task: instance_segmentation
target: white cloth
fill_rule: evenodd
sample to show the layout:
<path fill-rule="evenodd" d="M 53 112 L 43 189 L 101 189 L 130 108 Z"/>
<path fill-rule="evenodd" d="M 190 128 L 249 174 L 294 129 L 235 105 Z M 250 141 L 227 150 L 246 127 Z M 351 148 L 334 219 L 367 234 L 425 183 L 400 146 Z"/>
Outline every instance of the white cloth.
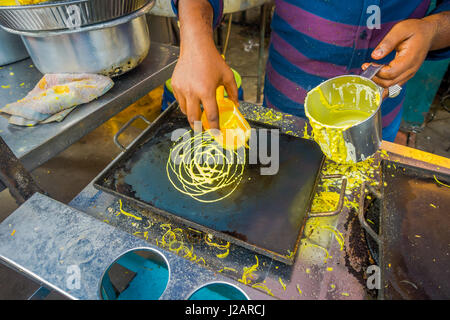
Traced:
<path fill-rule="evenodd" d="M 55 121 L 61 121 L 77 106 L 91 101 L 105 94 L 114 84 L 110 78 L 101 75 L 93 74 L 46 74 L 38 83 L 33 90 L 28 93 L 26 97 L 16 102 L 7 105 L 0 110 L 1 114 L 9 118 L 9 123 L 22 126 L 33 126 L 40 123 L 47 123 Z"/>

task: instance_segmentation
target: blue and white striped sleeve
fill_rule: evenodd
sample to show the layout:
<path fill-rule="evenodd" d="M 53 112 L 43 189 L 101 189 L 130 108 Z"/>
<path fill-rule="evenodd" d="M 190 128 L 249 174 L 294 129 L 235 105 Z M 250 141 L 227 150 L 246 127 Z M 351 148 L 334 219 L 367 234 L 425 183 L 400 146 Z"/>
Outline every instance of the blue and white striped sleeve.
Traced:
<path fill-rule="evenodd" d="M 216 28 L 220 23 L 222 18 L 223 12 L 223 0 L 208 0 L 213 9 L 214 14 L 213 17 L 213 28 Z M 179 0 L 171 0 L 172 8 L 177 17 L 178 17 L 178 4 Z"/>

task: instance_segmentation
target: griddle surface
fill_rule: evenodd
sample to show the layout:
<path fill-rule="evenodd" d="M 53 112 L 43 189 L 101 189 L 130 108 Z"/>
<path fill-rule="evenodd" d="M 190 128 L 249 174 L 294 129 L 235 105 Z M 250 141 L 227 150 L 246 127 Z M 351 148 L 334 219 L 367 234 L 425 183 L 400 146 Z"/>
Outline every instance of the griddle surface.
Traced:
<path fill-rule="evenodd" d="M 383 179 L 386 183 L 384 190 L 384 198 L 382 220 L 382 240 L 383 266 L 386 282 L 385 297 L 389 299 L 450 299 L 450 258 L 450 189 L 437 183 L 433 176 L 443 183 L 450 185 L 450 177 L 439 173 L 386 161 L 383 167 Z"/>
<path fill-rule="evenodd" d="M 260 169 L 268 166 L 260 164 L 248 164 L 248 156 L 241 183 L 230 196 L 218 202 L 210 203 L 202 203 L 176 190 L 167 178 L 166 167 L 169 151 L 174 144 L 171 140 L 171 132 L 178 128 L 188 128 L 186 120 L 182 115 L 174 116 L 160 124 L 154 135 L 147 137 L 139 146 L 126 154 L 100 178 L 96 181 L 96 186 L 144 206 L 159 209 L 157 211 L 189 226 L 196 227 L 229 241 L 234 242 L 287 263 L 293 262 L 293 257 L 289 257 L 291 253 L 295 253 L 314 191 L 318 174 L 322 165 L 323 157 L 321 150 L 314 142 L 280 133 L 280 147 L 279 170 L 276 175 L 260 175 Z M 253 128 L 260 126 L 252 124 Z"/>

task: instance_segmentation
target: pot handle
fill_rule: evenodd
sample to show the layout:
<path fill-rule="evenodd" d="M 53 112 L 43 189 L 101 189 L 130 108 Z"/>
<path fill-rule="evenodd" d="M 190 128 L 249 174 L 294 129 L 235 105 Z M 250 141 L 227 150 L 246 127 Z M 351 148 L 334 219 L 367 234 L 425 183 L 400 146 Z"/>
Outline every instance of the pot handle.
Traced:
<path fill-rule="evenodd" d="M 364 198 L 365 182 L 363 182 L 361 186 L 360 198 L 359 205 L 359 210 L 358 215 L 359 221 L 364 230 L 375 240 L 378 245 L 381 243 L 379 235 L 371 228 L 365 219 L 364 214 Z"/>
<path fill-rule="evenodd" d="M 360 75 L 368 79 L 372 79 L 385 65 L 378 65 L 370 64 L 370 66 Z M 390 98 L 394 98 L 398 96 L 403 88 L 399 85 L 397 84 L 393 86 L 388 88 Z"/>
<path fill-rule="evenodd" d="M 372 79 L 384 66 L 385 65 L 378 65 L 370 64 L 370 66 L 360 75 L 368 79 Z"/>
<path fill-rule="evenodd" d="M 116 134 L 115 134 L 113 139 L 115 144 L 124 152 L 126 151 L 126 147 L 123 146 L 118 140 L 119 137 L 135 120 L 140 119 L 141 119 L 149 125 L 151 124 L 151 121 L 150 121 L 143 116 L 141 115 L 136 115 L 136 116 L 129 120 L 124 126 L 120 128 Z"/>

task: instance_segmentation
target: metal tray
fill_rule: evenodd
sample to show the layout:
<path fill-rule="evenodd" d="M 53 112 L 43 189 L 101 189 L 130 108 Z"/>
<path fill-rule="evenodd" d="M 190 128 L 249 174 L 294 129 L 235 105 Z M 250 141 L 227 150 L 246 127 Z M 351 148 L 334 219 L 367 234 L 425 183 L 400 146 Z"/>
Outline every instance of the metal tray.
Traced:
<path fill-rule="evenodd" d="M 362 196 L 359 215 L 362 225 L 369 235 L 368 242 L 373 251 L 380 268 L 381 283 L 379 297 L 383 299 L 450 299 L 450 261 L 449 257 L 450 251 L 450 188 L 443 186 L 439 182 L 450 185 L 450 175 L 443 173 L 393 161 L 383 160 L 382 167 L 383 186 L 379 195 L 368 204 Z M 364 212 L 367 207 L 376 202 L 378 214 L 371 212 L 371 216 Z M 372 224 L 367 223 L 368 218 Z"/>
<path fill-rule="evenodd" d="M 246 248 L 288 264 L 293 264 L 308 213 L 324 158 L 320 149 L 314 142 L 280 133 L 280 159 L 279 172 L 272 176 L 260 176 L 261 164 L 246 164 L 243 177 L 239 185 L 230 197 L 215 203 L 201 203 L 177 191 L 167 179 L 166 164 L 170 147 L 173 143 L 170 139 L 170 133 L 177 128 L 189 128 L 188 123 L 176 104 L 173 104 L 128 147 L 121 147 L 123 151 L 94 182 L 94 187 L 154 212 L 166 216 L 176 222 L 211 234 L 226 241 L 238 244 Z M 261 123 L 251 122 L 252 128 L 274 128 Z M 116 134 L 115 140 L 126 128 L 128 124 Z"/>
<path fill-rule="evenodd" d="M 12 31 L 26 31 L 33 32 L 57 30 L 70 29 L 74 29 L 119 18 L 132 13 L 142 8 L 151 2 L 154 4 L 155 0 L 74 0 L 70 1 L 53 1 L 40 4 L 19 6 L 0 6 L 0 25 Z"/>

